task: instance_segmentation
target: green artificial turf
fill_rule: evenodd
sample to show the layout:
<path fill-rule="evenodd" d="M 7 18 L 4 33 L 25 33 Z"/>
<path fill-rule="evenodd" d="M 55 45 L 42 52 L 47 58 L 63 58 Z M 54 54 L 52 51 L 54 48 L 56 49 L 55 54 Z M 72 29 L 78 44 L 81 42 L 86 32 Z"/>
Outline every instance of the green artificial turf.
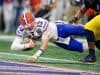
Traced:
<path fill-rule="evenodd" d="M 82 53 L 74 52 L 66 50 L 63 49 L 54 45 L 49 45 L 45 52 L 44 53 L 41 57 L 50 58 L 59 59 L 66 60 L 70 60 L 77 61 L 82 58 L 88 54 L 88 51 L 87 50 Z M 42 59 L 39 58 L 36 63 L 40 63 L 49 65 L 62 67 L 67 68 L 72 68 L 81 70 L 92 71 L 98 71 L 99 73 L 100 69 L 100 58 L 99 60 L 100 55 L 100 51 L 98 50 L 96 50 L 97 62 L 92 64 L 77 63 L 68 62 L 62 61 L 58 61 L 54 60 L 56 61 L 50 60 L 52 61 L 48 60 L 42 60 L 42 62 L 38 61 Z M 3 60 L 7 60 L 14 61 L 14 60 L 22 62 L 26 62 L 26 57 L 22 56 L 7 55 L 5 54 L 6 55 L 2 55 L 2 52 L 5 53 L 17 54 L 22 55 L 33 55 L 39 48 L 40 44 L 37 44 L 35 48 L 29 51 L 12 51 L 10 50 L 11 42 L 7 42 L 7 41 L 0 40 L 0 54 L 1 52 L 0 59 Z"/>

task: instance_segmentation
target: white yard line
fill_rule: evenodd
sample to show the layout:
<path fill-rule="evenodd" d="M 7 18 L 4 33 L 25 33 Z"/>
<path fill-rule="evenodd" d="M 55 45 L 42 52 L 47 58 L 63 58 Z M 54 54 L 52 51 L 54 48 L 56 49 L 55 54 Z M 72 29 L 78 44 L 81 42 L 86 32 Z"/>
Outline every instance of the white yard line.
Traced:
<path fill-rule="evenodd" d="M 49 62 L 57 62 L 61 63 L 59 62 L 66 63 L 71 63 L 75 64 L 73 63 L 86 64 L 90 64 L 93 65 L 91 64 L 96 65 L 100 66 L 100 64 L 98 63 L 85 63 L 77 61 L 72 60 L 62 59 L 50 58 L 43 57 L 39 57 L 39 61 L 42 60 L 47 60 Z M 2 54 L 7 55 L 12 55 L 13 57 L 13 55 L 17 57 L 17 56 L 20 57 L 24 57 L 24 58 L 29 56 L 30 55 L 26 55 L 20 54 L 22 55 L 18 54 L 14 54 L 10 53 L 0 52 L 0 55 L 4 55 Z"/>
<path fill-rule="evenodd" d="M 67 63 L 76 64 L 74 63 L 79 64 L 77 63 L 81 64 L 85 64 L 89 65 L 87 64 L 91 65 L 89 64 L 94 65 L 100 66 L 100 64 L 96 63 L 82 63 L 78 61 L 69 60 L 65 59 L 67 60 L 63 59 L 59 59 L 53 58 L 39 57 L 38 61 L 41 62 L 47 62 L 45 61 L 49 62 L 53 62 L 52 63 L 56 61 L 57 64 L 57 62 L 60 63 L 58 62 L 62 63 L 60 62 L 64 63 L 69 64 Z M 6 57 L 6 55 L 10 55 L 18 57 L 24 57 L 24 58 L 29 56 L 30 55 L 26 55 L 20 54 L 22 55 L 18 54 L 14 54 L 10 53 L 0 52 L 1 57 L 3 53 Z M 81 71 L 79 72 L 88 72 L 89 74 L 89 72 L 93 74 L 99 75 L 100 73 L 99 72 L 89 71 Z M 69 70 L 68 68 L 64 68 L 66 71 L 66 69 Z M 80 71 L 79 70 L 75 70 L 75 71 L 79 71 L 78 72 Z M 74 70 L 73 68 L 72 71 L 73 70 L 74 73 Z M 46 67 L 45 64 L 44 66 Z M 2 59 L 1 61 L 3 61 Z M 24 64 L 26 64 L 25 62 Z M 32 64 L 31 62 L 30 64 Z M 17 61 L 17 63 L 18 63 L 18 62 Z M 36 63 L 35 62 L 35 64 L 36 64 Z M 43 64 L 42 65 L 43 67 Z M 49 65 L 49 67 L 50 67 L 50 66 Z M 71 70 L 71 69 L 70 69 L 70 70 Z"/>
<path fill-rule="evenodd" d="M 13 35 L 0 35 L 0 40 L 7 41 L 12 41 L 13 40 L 15 36 Z"/>

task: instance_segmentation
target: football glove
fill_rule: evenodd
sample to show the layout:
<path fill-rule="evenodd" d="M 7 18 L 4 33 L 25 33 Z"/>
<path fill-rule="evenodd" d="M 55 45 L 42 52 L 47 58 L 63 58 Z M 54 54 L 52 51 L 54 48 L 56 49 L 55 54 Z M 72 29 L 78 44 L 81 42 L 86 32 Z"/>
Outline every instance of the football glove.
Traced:
<path fill-rule="evenodd" d="M 77 22 L 78 19 L 75 17 L 73 17 L 69 22 L 69 23 L 73 23 L 72 24 Z"/>

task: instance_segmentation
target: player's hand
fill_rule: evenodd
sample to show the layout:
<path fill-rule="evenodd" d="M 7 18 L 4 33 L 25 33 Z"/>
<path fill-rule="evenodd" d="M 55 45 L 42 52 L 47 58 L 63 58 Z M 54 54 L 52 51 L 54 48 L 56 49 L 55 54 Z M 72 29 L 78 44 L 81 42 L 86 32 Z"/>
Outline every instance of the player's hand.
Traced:
<path fill-rule="evenodd" d="M 37 60 L 36 59 L 34 56 L 29 56 L 27 59 L 28 62 L 33 63 Z"/>
<path fill-rule="evenodd" d="M 75 17 L 73 17 L 70 21 L 69 19 L 69 23 L 73 24 L 77 22 L 78 19 Z"/>
<path fill-rule="evenodd" d="M 29 48 L 31 48 L 35 47 L 35 41 L 34 40 L 30 40 L 29 43 Z"/>

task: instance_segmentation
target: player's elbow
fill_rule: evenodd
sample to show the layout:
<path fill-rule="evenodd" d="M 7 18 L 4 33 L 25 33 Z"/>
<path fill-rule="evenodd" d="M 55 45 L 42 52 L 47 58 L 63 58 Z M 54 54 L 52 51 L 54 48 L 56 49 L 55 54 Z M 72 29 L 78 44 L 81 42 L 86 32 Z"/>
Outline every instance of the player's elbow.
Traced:
<path fill-rule="evenodd" d="M 13 51 L 20 50 L 17 45 L 13 44 L 11 46 L 11 50 Z"/>
<path fill-rule="evenodd" d="M 17 49 L 15 45 L 11 45 L 11 50 L 17 50 Z"/>

